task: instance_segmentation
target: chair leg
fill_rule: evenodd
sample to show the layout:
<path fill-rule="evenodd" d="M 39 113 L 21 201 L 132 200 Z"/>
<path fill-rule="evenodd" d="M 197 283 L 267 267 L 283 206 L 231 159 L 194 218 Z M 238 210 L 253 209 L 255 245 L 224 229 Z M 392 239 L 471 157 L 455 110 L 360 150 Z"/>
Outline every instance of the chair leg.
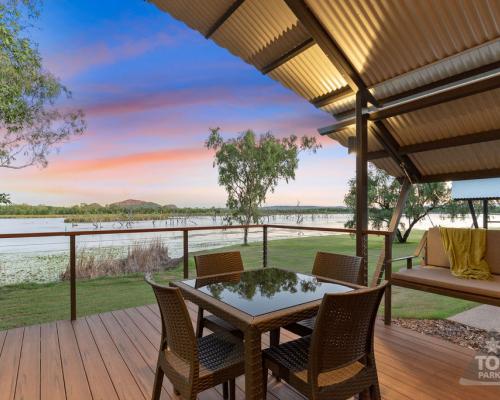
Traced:
<path fill-rule="evenodd" d="M 385 302 L 384 307 L 384 321 L 385 325 L 391 325 L 392 317 L 392 288 L 390 284 L 386 287 L 385 291 L 384 302 Z"/>
<path fill-rule="evenodd" d="M 229 382 L 229 400 L 236 400 L 236 394 L 235 379 L 231 379 Z"/>
<path fill-rule="evenodd" d="M 152 400 L 159 400 L 160 398 L 162 385 L 164 374 L 163 370 L 161 368 L 159 362 L 156 369 L 154 384 L 152 396 Z"/>
<path fill-rule="evenodd" d="M 203 324 L 204 319 L 203 314 L 204 314 L 204 310 L 200 307 L 198 311 L 197 321 L 197 325 L 196 334 L 198 338 L 202 337 L 203 336 L 204 322 Z"/>
<path fill-rule="evenodd" d="M 280 328 L 276 328 L 278 329 L 271 330 L 270 333 L 270 346 L 273 347 L 279 346 L 280 342 Z"/>
<path fill-rule="evenodd" d="M 270 346 L 273 347 L 279 346 L 280 342 L 280 328 L 278 328 L 271 331 L 270 332 Z M 280 381 L 280 377 L 273 373 L 273 375 L 276 379 L 279 383 Z"/>
<path fill-rule="evenodd" d="M 370 392 L 370 400 L 381 400 L 380 388 L 379 385 L 378 380 L 376 383 L 371 386 L 369 390 Z"/>
<path fill-rule="evenodd" d="M 262 378 L 263 388 L 262 393 L 263 391 L 263 400 L 266 400 L 267 396 L 268 380 L 268 375 L 269 371 L 266 363 L 264 361 L 263 365 L 263 369 L 262 367 L 263 373 Z"/>
<path fill-rule="evenodd" d="M 228 382 L 224 382 L 222 385 L 223 389 L 223 399 L 226 400 L 229 398 L 228 393 Z"/>

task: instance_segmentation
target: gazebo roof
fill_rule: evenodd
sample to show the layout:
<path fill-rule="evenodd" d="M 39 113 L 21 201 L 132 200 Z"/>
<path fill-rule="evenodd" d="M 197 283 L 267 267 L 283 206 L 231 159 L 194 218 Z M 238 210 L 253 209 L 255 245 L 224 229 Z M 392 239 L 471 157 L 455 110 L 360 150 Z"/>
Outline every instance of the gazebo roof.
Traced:
<path fill-rule="evenodd" d="M 500 176 L 500 9 L 494 2 L 483 0 L 457 3 L 452 7 L 449 2 L 432 1 L 410 2 L 402 1 L 346 0 L 152 0 L 157 6 L 279 82 L 335 118 L 331 126 L 319 129 L 320 133 L 329 136 L 346 146 L 348 137 L 355 135 L 354 103 L 356 90 L 365 91 L 370 105 L 364 112 L 369 121 L 368 159 L 395 177 L 409 176 L 413 181 L 438 181 L 493 177 Z"/>
<path fill-rule="evenodd" d="M 488 179 L 484 179 L 463 181 L 452 182 L 452 196 L 453 200 L 500 200 L 500 178 L 492 178 Z"/>

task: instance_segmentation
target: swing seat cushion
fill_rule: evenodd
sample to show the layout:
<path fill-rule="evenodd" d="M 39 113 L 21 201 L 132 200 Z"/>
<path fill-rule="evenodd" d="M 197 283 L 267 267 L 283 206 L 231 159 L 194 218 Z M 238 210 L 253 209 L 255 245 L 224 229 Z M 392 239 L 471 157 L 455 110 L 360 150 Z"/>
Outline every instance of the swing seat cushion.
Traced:
<path fill-rule="evenodd" d="M 410 282 L 419 285 L 430 287 L 452 290 L 452 291 L 468 293 L 500 299 L 500 275 L 493 275 L 492 280 L 482 280 L 464 279 L 453 276 L 447 268 L 432 266 L 422 266 L 409 269 L 403 269 L 398 272 L 392 274 L 392 280 Z"/>

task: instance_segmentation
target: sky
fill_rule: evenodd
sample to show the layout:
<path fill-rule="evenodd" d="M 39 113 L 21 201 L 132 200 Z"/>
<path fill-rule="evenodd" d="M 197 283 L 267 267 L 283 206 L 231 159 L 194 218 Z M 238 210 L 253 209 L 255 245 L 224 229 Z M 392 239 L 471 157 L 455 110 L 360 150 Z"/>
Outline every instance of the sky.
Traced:
<path fill-rule="evenodd" d="M 217 184 L 217 170 L 213 168 L 213 153 L 203 147 L 210 128 L 220 127 L 224 138 L 234 137 L 250 128 L 260 134 L 269 131 L 278 136 L 291 135 L 316 135 L 323 147 L 315 154 L 301 153 L 295 181 L 287 184 L 283 181 L 267 199 L 266 205 L 341 205 L 347 188 L 347 180 L 354 175 L 355 158 L 332 139 L 318 137 L 317 128 L 333 123 L 331 117 L 230 53 L 147 2 L 140 0 L 45 0 L 42 13 L 31 33 L 33 40 L 38 43 L 46 68 L 57 76 L 72 92 L 72 99 L 61 103 L 60 107 L 82 109 L 86 114 L 87 129 L 85 134 L 62 145 L 50 155 L 48 168 L 31 167 L 21 170 L 1 170 L 2 192 L 9 192 L 14 203 L 65 205 L 96 202 L 106 204 L 130 198 L 189 207 L 224 206 L 226 193 Z"/>

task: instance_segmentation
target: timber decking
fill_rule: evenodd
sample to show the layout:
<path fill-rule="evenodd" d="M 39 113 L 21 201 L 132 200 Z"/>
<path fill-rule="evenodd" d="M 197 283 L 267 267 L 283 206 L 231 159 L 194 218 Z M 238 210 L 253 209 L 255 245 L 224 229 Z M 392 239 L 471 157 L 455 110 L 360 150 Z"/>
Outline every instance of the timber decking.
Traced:
<path fill-rule="evenodd" d="M 79 319 L 75 322 L 61 321 L 0 332 L 0 400 L 24 399 L 29 400 L 57 400 L 61 399 L 96 400 L 149 400 L 152 391 L 158 346 L 160 339 L 160 319 L 156 305 L 151 305 L 99 314 Z M 443 341 L 394 326 L 389 327 L 377 322 L 376 331 L 376 356 L 383 399 L 454 400 L 458 399 L 471 400 L 491 400 L 500 398 L 500 387 L 472 386 L 461 386 L 458 381 L 475 352 Z M 273 400 L 281 399 L 300 400 L 301 396 L 284 384 L 269 378 L 268 399 Z M 201 393 L 199 398 L 206 400 L 222 400 L 221 387 Z M 164 379 L 162 399 L 177 399 L 168 380 Z M 244 380 L 241 376 L 237 381 L 237 399 L 244 399 Z M 192 320 L 196 321 L 197 307 L 188 302 Z M 282 331 L 282 341 L 289 340 L 295 336 Z M 267 334 L 263 342 L 268 343 Z"/>

